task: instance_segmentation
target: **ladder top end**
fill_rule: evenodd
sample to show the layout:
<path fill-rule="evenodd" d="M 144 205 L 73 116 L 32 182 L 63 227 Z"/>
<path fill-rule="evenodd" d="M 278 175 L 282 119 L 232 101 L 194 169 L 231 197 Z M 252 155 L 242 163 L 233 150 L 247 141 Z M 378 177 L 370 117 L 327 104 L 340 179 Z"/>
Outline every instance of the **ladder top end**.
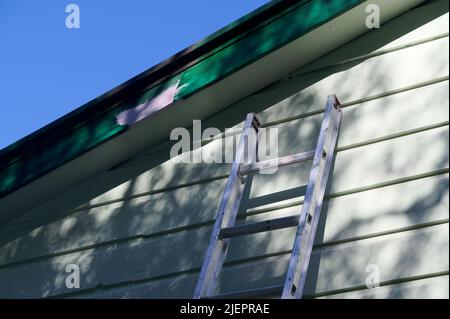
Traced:
<path fill-rule="evenodd" d="M 339 100 L 335 94 L 329 96 L 331 97 L 329 98 L 333 99 L 333 105 L 335 109 L 340 110 L 340 105 L 341 105 Z"/>
<path fill-rule="evenodd" d="M 261 127 L 261 123 L 255 113 L 251 113 L 253 114 L 253 123 L 252 123 L 256 130 L 257 129 Z"/>

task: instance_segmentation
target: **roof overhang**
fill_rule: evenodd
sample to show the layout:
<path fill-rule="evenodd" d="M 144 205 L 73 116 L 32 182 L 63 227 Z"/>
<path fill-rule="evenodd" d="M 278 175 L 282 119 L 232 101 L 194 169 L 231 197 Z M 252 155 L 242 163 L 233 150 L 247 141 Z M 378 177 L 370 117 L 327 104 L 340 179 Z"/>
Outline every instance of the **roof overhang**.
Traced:
<path fill-rule="evenodd" d="M 275 1 L 240 21 L 144 73 L 37 132 L 0 152 L 0 224 L 8 221 L 20 212 L 26 211 L 107 169 L 115 166 L 136 154 L 162 141 L 167 140 L 172 129 L 176 127 L 191 127 L 193 119 L 204 119 L 285 76 L 291 72 L 370 30 L 365 25 L 367 3 L 379 4 L 381 11 L 381 19 L 383 23 L 419 4 L 425 0 L 343 0 L 339 1 L 311 0 L 306 1 Z M 173 98 L 168 104 L 157 99 L 163 94 Z M 121 113 L 130 116 L 124 121 L 118 121 Z M 144 116 L 133 114 L 133 110 L 144 111 Z M 149 105 L 154 109 L 149 111 L 144 108 Z M 190 56 L 197 49 L 200 53 Z"/>

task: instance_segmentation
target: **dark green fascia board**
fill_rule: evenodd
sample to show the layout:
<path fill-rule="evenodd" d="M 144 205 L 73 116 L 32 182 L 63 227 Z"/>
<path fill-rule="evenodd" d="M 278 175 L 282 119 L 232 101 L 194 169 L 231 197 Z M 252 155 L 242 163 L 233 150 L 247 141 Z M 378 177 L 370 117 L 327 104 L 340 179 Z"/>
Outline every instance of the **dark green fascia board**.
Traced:
<path fill-rule="evenodd" d="M 176 82 L 184 88 L 175 96 L 175 101 L 185 99 L 192 95 L 305 34 L 359 4 L 365 0 L 312 0 L 288 1 L 284 0 L 271 3 L 236 22 L 234 26 L 228 26 L 204 40 L 93 101 L 27 137 L 0 151 L 0 198 L 10 193 L 96 147 L 127 130 L 128 127 L 117 124 L 116 117 L 120 112 L 134 107 L 149 100 Z"/>

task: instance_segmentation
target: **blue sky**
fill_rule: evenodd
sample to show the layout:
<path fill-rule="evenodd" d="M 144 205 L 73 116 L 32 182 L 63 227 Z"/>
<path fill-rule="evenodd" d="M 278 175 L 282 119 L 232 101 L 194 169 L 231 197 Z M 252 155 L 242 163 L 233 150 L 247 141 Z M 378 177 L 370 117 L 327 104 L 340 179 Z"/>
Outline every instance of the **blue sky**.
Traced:
<path fill-rule="evenodd" d="M 156 64 L 268 2 L 267 0 L 195 0 L 189 1 L 171 0 L 41 0 L 37 1 L 21 0 L 0 0 L 0 108 L 1 112 L 0 149 L 27 135 Z M 67 15 L 64 8 L 72 2 L 80 7 L 81 29 L 67 29 L 65 23 Z"/>

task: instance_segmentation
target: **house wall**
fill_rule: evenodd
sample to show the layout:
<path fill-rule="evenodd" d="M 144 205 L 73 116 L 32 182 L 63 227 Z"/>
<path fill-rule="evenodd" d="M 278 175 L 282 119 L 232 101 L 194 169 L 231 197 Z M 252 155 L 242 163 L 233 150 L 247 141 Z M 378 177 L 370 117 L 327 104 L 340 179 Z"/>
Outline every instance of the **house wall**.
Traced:
<path fill-rule="evenodd" d="M 343 121 L 335 160 L 310 264 L 305 293 L 310 298 L 448 298 L 449 242 L 448 215 L 449 198 L 448 187 L 448 118 L 448 2 L 440 0 L 427 2 L 310 64 L 284 79 L 205 120 L 202 126 L 239 131 L 246 113 L 254 111 L 267 126 L 279 128 L 279 156 L 314 149 L 327 95 L 335 93 L 343 105 Z M 151 149 L 65 193 L 51 201 L 24 214 L 0 229 L 0 297 L 153 298 L 191 297 L 202 262 L 230 166 L 226 164 L 176 164 L 169 159 L 170 141 Z M 279 284 L 283 281 L 295 229 L 285 229 L 233 239 L 219 286 L 221 292 Z M 281 169 L 276 174 L 256 176 L 249 181 L 239 213 L 239 222 L 252 222 L 299 213 L 310 168 L 306 163 Z M 79 289 L 66 289 L 66 265 L 75 263 L 81 267 L 81 284 Z M 367 290 L 366 281 L 375 266 L 379 271 L 381 286 Z M 203 150 L 218 151 L 223 141 L 216 140 L 205 144 Z"/>

